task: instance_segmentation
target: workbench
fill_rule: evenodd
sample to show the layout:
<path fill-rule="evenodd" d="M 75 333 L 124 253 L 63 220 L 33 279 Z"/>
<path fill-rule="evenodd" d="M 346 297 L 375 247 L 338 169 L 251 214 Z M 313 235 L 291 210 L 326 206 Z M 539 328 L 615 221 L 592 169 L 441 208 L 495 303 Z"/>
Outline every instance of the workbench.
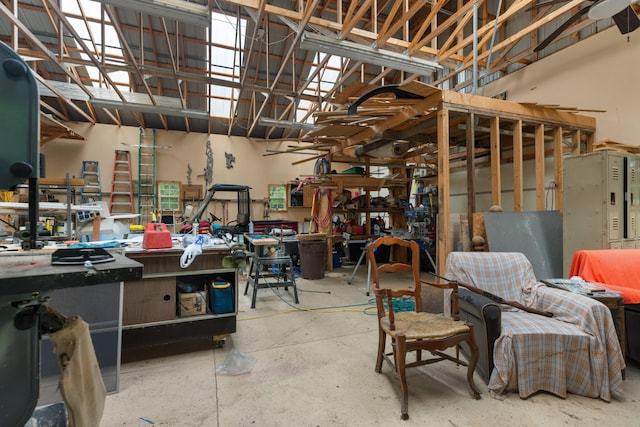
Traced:
<path fill-rule="evenodd" d="M 197 256 L 187 268 L 181 268 L 180 261 L 184 249 L 177 247 L 166 249 L 127 249 L 126 256 L 145 265 L 142 280 L 127 281 L 124 285 L 123 304 L 123 328 L 122 341 L 124 358 L 146 348 L 166 345 L 206 338 L 210 338 L 222 342 L 225 337 L 236 332 L 237 300 L 237 277 L 236 270 L 222 267 L 222 261 L 225 256 L 230 255 L 230 248 L 224 244 L 203 249 L 203 253 Z M 207 299 L 208 306 L 204 313 L 196 315 L 180 316 L 178 308 L 180 293 L 178 289 L 182 285 L 196 286 L 200 292 L 208 298 L 211 294 L 211 284 L 218 279 L 230 283 L 233 294 L 233 308 L 231 312 L 223 313 L 214 313 Z"/>

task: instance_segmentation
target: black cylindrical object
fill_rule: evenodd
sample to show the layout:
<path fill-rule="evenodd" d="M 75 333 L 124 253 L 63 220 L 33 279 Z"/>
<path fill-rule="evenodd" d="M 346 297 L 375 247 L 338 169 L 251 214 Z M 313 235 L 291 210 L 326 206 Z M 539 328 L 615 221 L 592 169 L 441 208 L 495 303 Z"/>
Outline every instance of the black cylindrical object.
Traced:
<path fill-rule="evenodd" d="M 300 240 L 299 245 L 300 265 L 302 278 L 314 280 L 324 278 L 327 250 L 327 245 L 326 241 L 308 241 Z"/>

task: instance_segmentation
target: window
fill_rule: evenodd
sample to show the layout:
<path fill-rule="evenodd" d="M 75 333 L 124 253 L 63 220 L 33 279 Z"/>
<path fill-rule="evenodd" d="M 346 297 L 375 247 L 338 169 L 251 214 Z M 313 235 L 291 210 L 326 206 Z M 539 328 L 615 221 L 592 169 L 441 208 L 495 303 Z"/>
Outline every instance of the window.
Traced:
<path fill-rule="evenodd" d="M 288 193 L 286 185 L 269 185 L 269 207 L 271 211 L 287 211 L 287 195 Z"/>

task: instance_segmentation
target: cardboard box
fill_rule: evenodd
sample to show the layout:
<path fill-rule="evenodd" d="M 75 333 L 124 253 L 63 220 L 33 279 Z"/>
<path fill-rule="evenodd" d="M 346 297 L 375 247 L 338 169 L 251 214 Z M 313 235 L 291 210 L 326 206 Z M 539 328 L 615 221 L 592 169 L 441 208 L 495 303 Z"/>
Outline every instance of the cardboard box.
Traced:
<path fill-rule="evenodd" d="M 178 315 L 181 317 L 193 316 L 206 314 L 207 310 L 207 303 L 206 292 L 202 291 L 203 292 L 181 293 L 178 294 Z"/>

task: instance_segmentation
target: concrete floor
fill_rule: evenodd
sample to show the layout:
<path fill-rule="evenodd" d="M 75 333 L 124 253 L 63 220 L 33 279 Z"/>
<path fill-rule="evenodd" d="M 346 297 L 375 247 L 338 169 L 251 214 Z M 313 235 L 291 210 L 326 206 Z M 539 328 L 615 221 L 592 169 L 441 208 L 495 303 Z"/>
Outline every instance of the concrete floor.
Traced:
<path fill-rule="evenodd" d="M 524 400 L 513 394 L 502 402 L 489 397 L 486 386 L 476 374 L 476 382 L 482 393 L 482 400 L 471 399 L 465 378 L 465 368 L 446 362 L 409 370 L 409 421 L 400 420 L 400 386 L 389 366 L 384 364 L 382 375 L 374 372 L 377 332 L 375 310 L 365 293 L 366 268 L 359 268 L 352 284 L 347 284 L 354 267 L 343 266 L 320 280 L 298 280 L 300 304 L 294 305 L 292 296 L 284 290 L 259 289 L 256 309 L 250 309 L 250 295 L 239 295 L 238 332 L 227 338 L 223 348 L 214 348 L 212 342 L 200 343 L 192 349 L 182 346 L 183 354 L 163 355 L 121 365 L 120 392 L 108 396 L 101 426 L 329 426 L 492 426 L 624 426 L 639 425 L 640 403 L 640 369 L 633 365 L 627 367 L 624 397 L 611 403 L 570 394 L 566 400 L 543 392 Z M 233 349 L 256 359 L 251 371 L 241 375 L 229 375 L 216 372 Z M 307 308 L 326 308 L 309 312 Z"/>

